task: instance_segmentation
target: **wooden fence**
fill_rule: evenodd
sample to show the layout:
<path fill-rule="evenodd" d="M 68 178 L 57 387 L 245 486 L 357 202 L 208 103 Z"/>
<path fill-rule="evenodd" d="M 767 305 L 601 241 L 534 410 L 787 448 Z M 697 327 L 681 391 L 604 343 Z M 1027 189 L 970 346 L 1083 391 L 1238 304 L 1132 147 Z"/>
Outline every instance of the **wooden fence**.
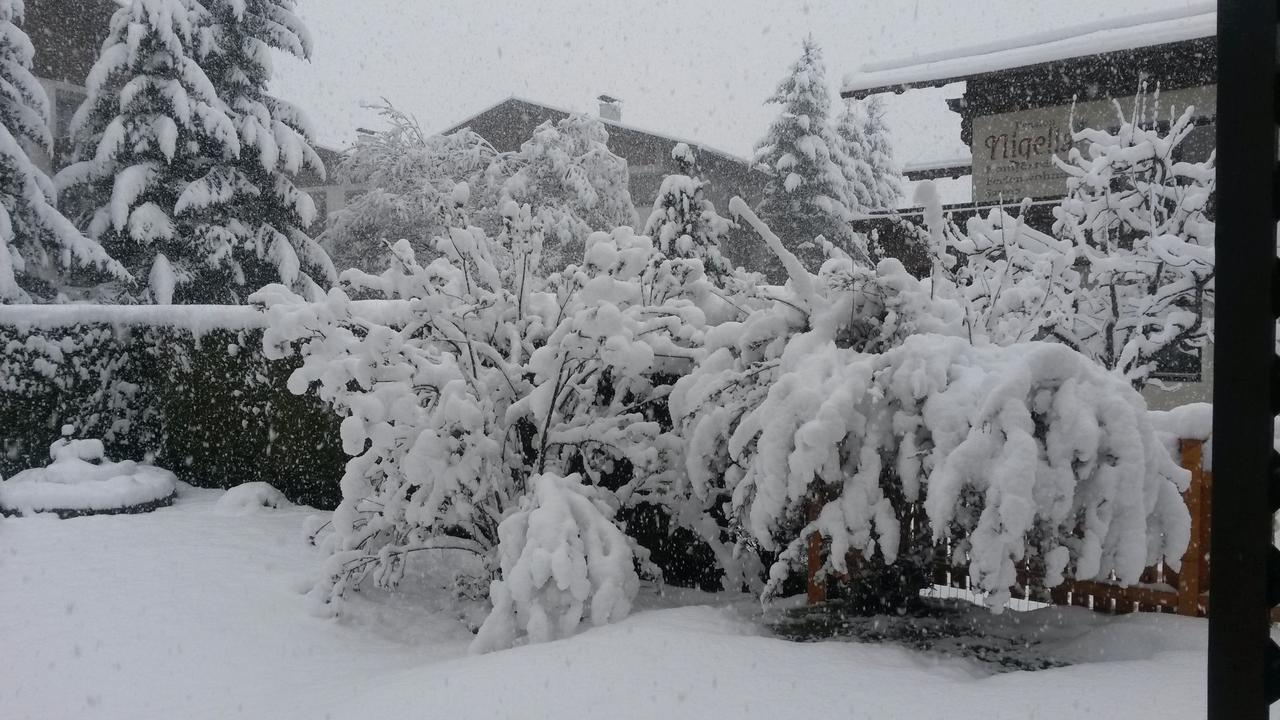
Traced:
<path fill-rule="evenodd" d="M 1139 611 L 1176 613 L 1191 616 L 1205 616 L 1208 611 L 1208 559 L 1210 528 L 1211 473 L 1203 469 L 1203 441 L 1183 439 L 1180 443 L 1180 464 L 1191 472 L 1191 483 L 1183 495 L 1191 517 L 1190 540 L 1178 572 L 1161 564 L 1146 569 L 1137 585 L 1125 586 L 1113 581 L 1067 581 L 1052 589 L 1037 588 L 1023 566 L 1018 568 L 1018 584 L 1014 596 L 1060 605 L 1073 605 L 1111 613 L 1125 613 Z M 940 558 L 934 572 L 934 584 L 942 588 L 969 591 L 969 569 L 963 558 L 955 557 L 950 546 L 940 546 L 937 551 Z M 816 576 L 823 563 L 825 549 L 821 538 L 815 535 L 810 540 L 807 553 L 808 573 L 807 596 L 810 604 L 826 600 L 827 584 Z"/>

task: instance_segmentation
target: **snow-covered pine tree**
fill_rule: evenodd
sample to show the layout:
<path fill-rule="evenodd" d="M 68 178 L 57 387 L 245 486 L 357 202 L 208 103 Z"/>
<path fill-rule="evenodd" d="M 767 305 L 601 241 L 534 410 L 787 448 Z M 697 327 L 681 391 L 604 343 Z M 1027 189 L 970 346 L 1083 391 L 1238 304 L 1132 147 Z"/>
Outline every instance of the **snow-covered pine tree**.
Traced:
<path fill-rule="evenodd" d="M 868 263 L 866 250 L 849 225 L 850 211 L 847 205 L 847 182 L 839 162 L 840 140 L 829 124 L 830 96 L 820 50 L 811 36 L 804 40 L 802 54 L 767 102 L 781 106 L 782 111 L 756 146 L 754 161 L 769 173 L 759 209 L 761 216 L 782 237 L 785 244 L 811 270 L 816 270 L 824 258 L 820 243 L 815 242 L 819 236 L 840 248 L 861 263 Z M 771 280 L 780 281 L 787 275 L 774 265 L 768 274 Z"/>
<path fill-rule="evenodd" d="M 585 115 L 573 115 L 558 122 L 547 121 L 540 125 L 518 151 L 505 155 L 493 169 L 494 177 L 505 178 L 500 187 L 500 200 L 530 206 L 535 222 L 545 238 L 543 264 L 550 270 L 558 270 L 581 257 L 587 237 L 594 231 L 604 231 L 625 225 L 635 225 L 638 219 L 629 191 L 629 175 L 627 161 L 608 150 L 608 131 L 599 119 Z"/>
<path fill-rule="evenodd" d="M 209 187 L 228 188 L 219 183 L 220 163 L 237 158 L 240 148 L 236 130 L 212 84 L 193 57 L 193 17 L 203 9 L 190 0 L 130 0 L 115 11 L 103 49 L 87 80 L 88 95 L 70 123 L 74 142 L 73 163 L 57 176 L 56 183 L 75 206 L 77 221 L 139 280 L 148 280 L 140 292 L 121 291 L 118 299 L 157 302 L 203 299 L 206 276 L 229 280 L 236 269 L 235 249 L 229 234 L 196 232 L 199 222 L 183 211 Z"/>
<path fill-rule="evenodd" d="M 311 198 L 294 185 L 298 174 L 308 170 L 323 178 L 327 171 L 313 147 L 313 130 L 300 109 L 267 93 L 273 72 L 272 51 L 279 51 L 307 61 L 313 52 L 310 34 L 295 13 L 296 0 L 202 0 L 208 13 L 197 11 L 198 37 L 195 54 L 237 129 L 240 147 L 239 156 L 223 156 L 182 194 L 174 211 L 192 228 L 197 245 L 231 248 L 235 288 L 208 286 L 203 294 L 210 300 L 235 301 L 267 283 L 278 281 L 315 297 L 336 278 L 329 256 L 303 231 L 314 223 L 317 211 Z"/>
<path fill-rule="evenodd" d="M 733 224 L 717 213 L 713 205 L 704 195 L 705 181 L 687 174 L 667 175 L 663 180 L 653 207 L 644 227 L 644 234 L 652 238 L 662 253 L 668 257 L 695 258 L 702 261 L 706 273 L 718 278 L 732 271 L 732 267 L 721 253 L 721 245 Z M 680 143 L 672 150 L 672 158 L 687 172 L 692 172 L 696 166 L 696 155 L 686 144 Z"/>
<path fill-rule="evenodd" d="M 49 131 L 49 101 L 43 88 L 31 72 L 34 48 L 19 25 L 24 19 L 24 0 L 0 0 L 0 302 L 27 302 L 35 298 L 51 298 L 68 289 L 69 274 L 79 268 L 94 268 L 106 277 L 131 283 L 131 275 L 96 242 L 86 238 L 54 207 L 56 195 L 48 177 L 32 161 L 27 151 L 34 147 L 52 153 L 52 141 Z"/>
<path fill-rule="evenodd" d="M 846 202 L 851 210 L 863 212 L 879 212 L 896 210 L 903 191 L 903 178 L 894 158 L 888 129 L 884 121 L 884 109 L 880 97 L 874 95 L 862 101 L 849 101 L 836 120 L 835 129 L 839 142 L 838 158 L 847 183 Z"/>

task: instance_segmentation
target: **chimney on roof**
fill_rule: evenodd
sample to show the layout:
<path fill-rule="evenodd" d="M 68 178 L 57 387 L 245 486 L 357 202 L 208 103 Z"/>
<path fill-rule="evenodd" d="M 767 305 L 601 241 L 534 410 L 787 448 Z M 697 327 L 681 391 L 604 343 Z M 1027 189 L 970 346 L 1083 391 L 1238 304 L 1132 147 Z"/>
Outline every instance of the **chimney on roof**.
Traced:
<path fill-rule="evenodd" d="M 622 114 L 622 100 L 611 96 L 601 94 L 597 99 L 599 102 L 599 117 L 603 120 L 614 122 L 621 122 Z"/>

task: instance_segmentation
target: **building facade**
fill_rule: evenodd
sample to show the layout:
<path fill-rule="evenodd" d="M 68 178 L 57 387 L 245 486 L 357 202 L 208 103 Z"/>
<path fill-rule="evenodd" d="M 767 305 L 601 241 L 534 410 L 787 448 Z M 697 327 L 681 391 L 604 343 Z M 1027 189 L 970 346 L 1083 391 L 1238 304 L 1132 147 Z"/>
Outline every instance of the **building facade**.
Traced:
<path fill-rule="evenodd" d="M 846 78 L 841 96 L 860 99 L 876 93 L 900 93 L 964 81 L 963 95 L 946 101 L 949 110 L 960 115 L 961 141 L 970 148 L 971 159 L 908 171 L 910 179 L 967 178 L 971 185 L 971 202 L 946 207 L 957 220 L 999 206 L 1017 206 L 1027 197 L 1033 202 L 1022 215 L 1030 226 L 1049 233 L 1053 221 L 1052 208 L 1065 196 L 1067 175 L 1054 163 L 1054 156 L 1065 160 L 1072 147 L 1072 128 L 1089 127 L 1115 129 L 1141 112 L 1158 125 L 1167 125 L 1172 114 L 1192 108 L 1195 128 L 1178 149 L 1182 159 L 1198 163 L 1210 157 L 1216 144 L 1216 13 L 1200 7 L 1167 9 L 1130 18 L 1061 29 L 1050 34 L 931 54 L 906 60 L 875 63 Z M 1174 353 L 1162 362 L 1156 377 L 1161 386 L 1144 391 L 1153 409 L 1211 400 L 1213 372 L 1211 347 L 1201 352 Z M 893 219 L 879 218 L 870 221 L 892 235 Z"/>

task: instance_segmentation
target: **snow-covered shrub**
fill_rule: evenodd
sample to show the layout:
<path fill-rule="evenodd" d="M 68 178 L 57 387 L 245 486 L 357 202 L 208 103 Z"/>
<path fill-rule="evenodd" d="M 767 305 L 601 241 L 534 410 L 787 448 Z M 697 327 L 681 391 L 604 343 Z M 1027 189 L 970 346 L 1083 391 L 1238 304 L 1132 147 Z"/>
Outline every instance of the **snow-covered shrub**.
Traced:
<path fill-rule="evenodd" d="M 542 237 L 528 207 L 505 204 L 503 232 L 494 239 L 478 227 L 454 228 L 437 240 L 438 259 L 422 266 L 406 240 L 395 244 L 393 266 L 379 276 L 349 270 L 342 278 L 347 289 L 407 302 L 409 313 L 392 321 L 361 316 L 343 288 L 332 290 L 324 303 L 310 304 L 278 289 L 259 294 L 272 321 L 264 343 L 273 357 L 297 351 L 304 361 L 288 382 L 296 394 L 312 388 L 342 416 L 342 441 L 351 458 L 342 482 L 343 500 L 323 542 L 329 557 L 313 596 L 328 604 L 369 577 L 381 587 L 396 585 L 412 552 L 444 547 L 476 552 L 495 570 L 500 525 L 530 489 L 531 477 L 548 473 L 577 477 L 626 503 L 659 496 L 669 484 L 679 444 L 663 432 L 660 418 L 670 377 L 692 365 L 707 313 L 698 302 L 714 303 L 698 260 L 670 260 L 654 250 L 651 240 L 625 227 L 589 237 L 582 262 L 546 277 L 538 271 Z"/>
<path fill-rule="evenodd" d="M 927 584 L 937 542 L 958 542 L 976 586 L 990 592 L 993 609 L 1001 607 L 1015 581 L 1015 563 L 1026 561 L 1046 587 L 1066 578 L 1116 577 L 1134 583 L 1145 567 L 1161 557 L 1175 567 L 1187 541 L 1189 519 L 1177 491 L 1186 480 L 1155 436 L 1140 396 L 1123 381 L 1067 347 L 1041 343 L 977 347 L 964 336 L 963 313 L 956 302 L 934 298 L 929 285 L 912 279 L 895 261 L 885 261 L 873 272 L 857 268 L 847 259 L 827 261 L 818 277 L 810 274 L 737 199 L 730 208 L 759 229 L 791 275 L 790 296 L 738 323 L 727 323 L 708 332 L 706 361 L 677 383 L 668 402 L 687 443 L 686 458 L 691 495 L 723 497 L 742 545 L 778 553 L 766 592 L 773 592 L 803 557 L 808 536 L 819 533 L 831 547 L 825 572 L 852 575 L 853 601 L 863 610 L 901 609 Z"/>
<path fill-rule="evenodd" d="M 334 507 L 343 459 L 334 415 L 315 398 L 294 396 L 283 387 L 297 360 L 269 361 L 260 353 L 263 317 L 248 307 L 42 306 L 38 308 L 14 308 L 0 316 L 0 475 L 42 464 L 49 439 L 64 423 L 74 423 L 80 433 L 102 439 L 107 453 L 115 457 L 150 458 L 177 473 L 182 480 L 201 487 L 229 487 L 263 479 L 279 486 L 292 500 L 319 507 Z"/>
<path fill-rule="evenodd" d="M 512 647 L 520 634 L 526 634 L 529 642 L 545 642 L 572 634 L 585 616 L 596 626 L 626 617 L 639 586 L 629 538 L 612 522 L 615 511 L 610 495 L 575 475 L 564 477 L 549 473 L 531 477 L 529 493 L 521 498 L 519 509 L 503 520 L 499 527 L 501 579 L 494 581 L 489 595 L 494 607 L 471 646 L 472 652 L 484 652 Z"/>
<path fill-rule="evenodd" d="M 338 269 L 357 268 L 370 272 L 384 271 L 393 257 L 387 252 L 385 243 L 407 238 L 416 255 L 424 261 L 435 256 L 434 239 L 455 223 L 454 210 L 460 205 L 474 208 L 482 206 L 487 196 L 493 194 L 487 173 L 499 153 L 479 135 L 466 129 L 447 135 L 427 135 L 413 118 L 387 103 L 375 107 L 389 127 L 368 137 L 347 152 L 337 172 L 347 181 L 367 189 L 344 208 L 334 213 L 320 241 L 330 247 Z M 466 197 L 454 193 L 458 183 L 468 183 Z"/>
<path fill-rule="evenodd" d="M 96 269 L 101 276 L 131 283 L 132 277 L 96 242 L 85 238 L 55 207 L 55 193 L 51 181 L 30 159 L 27 148 L 38 148 L 52 154 L 49 100 L 44 89 L 31 72 L 35 48 L 21 28 L 25 7 L 23 0 L 0 0 L 0 163 L 6 170 L 0 178 L 0 302 L 29 302 L 34 292 L 36 299 L 53 299 L 60 292 L 70 292 L 74 279 L 67 276 L 79 268 Z"/>
<path fill-rule="evenodd" d="M 572 115 L 558 122 L 546 121 L 535 130 L 532 137 L 515 152 L 501 156 L 489 175 L 502 179 L 499 187 L 500 207 L 508 201 L 520 206 L 528 205 L 536 227 L 545 239 L 543 260 L 548 272 L 558 270 L 581 257 L 587 237 L 594 231 L 609 231 L 616 227 L 636 225 L 638 218 L 630 196 L 628 162 L 608 150 L 608 132 L 600 119 L 585 115 Z"/>
<path fill-rule="evenodd" d="M 289 507 L 291 504 L 284 494 L 268 483 L 257 481 L 244 483 L 231 488 L 216 502 L 215 509 L 219 514 L 237 516 L 258 513 L 266 509 L 277 509 Z"/>
<path fill-rule="evenodd" d="M 1140 94 L 1134 113 L 1127 119 L 1118 104 L 1119 130 L 1080 129 L 1072 134 L 1077 146 L 1059 166 L 1068 173 L 1066 200 L 1055 210 L 1054 232 L 1074 245 L 1080 281 L 1066 293 L 1074 306 L 1066 319 L 1055 324 L 1050 334 L 1142 388 L 1162 354 L 1204 347 L 1213 332 L 1210 311 L 1214 298 L 1215 239 L 1210 201 L 1214 188 L 1214 160 L 1195 163 L 1180 160 L 1179 146 L 1194 129 L 1192 106 L 1170 120 L 1168 130 L 1160 131 L 1158 99 Z"/>

